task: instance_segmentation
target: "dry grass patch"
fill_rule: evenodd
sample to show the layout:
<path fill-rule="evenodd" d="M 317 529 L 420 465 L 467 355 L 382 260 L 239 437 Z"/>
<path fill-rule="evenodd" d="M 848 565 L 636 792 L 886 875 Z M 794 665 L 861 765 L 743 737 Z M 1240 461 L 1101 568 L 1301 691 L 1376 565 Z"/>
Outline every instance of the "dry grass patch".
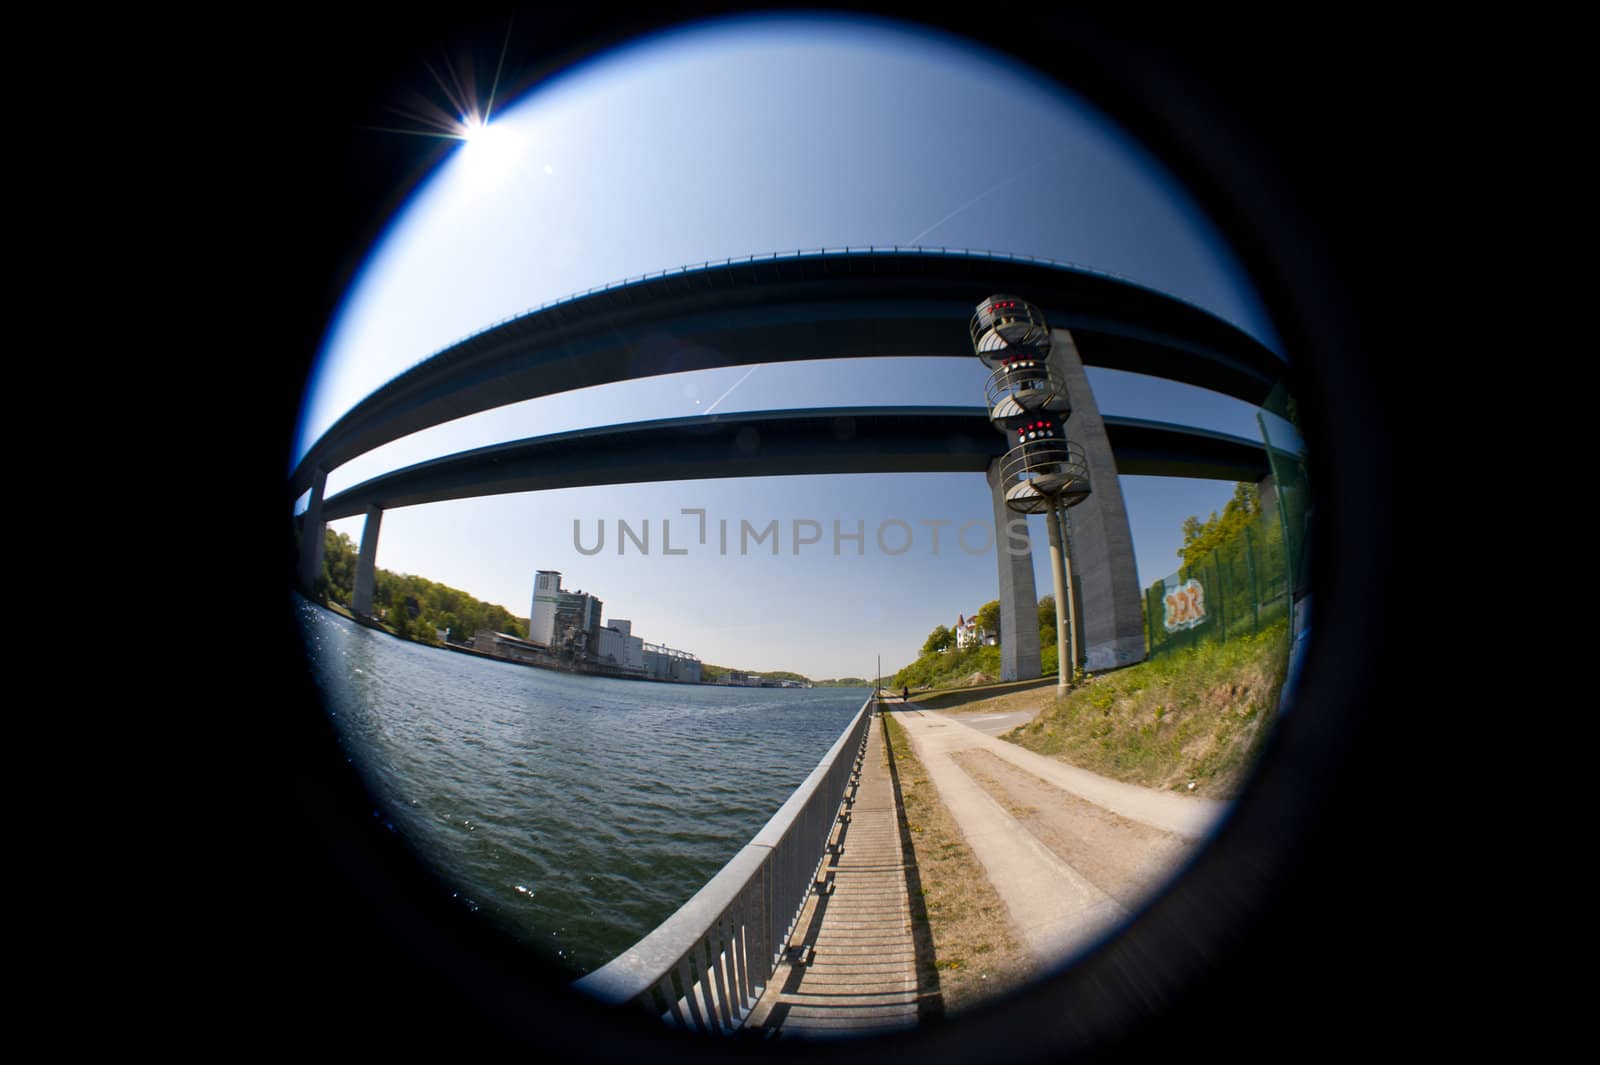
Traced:
<path fill-rule="evenodd" d="M 923 908 L 933 947 L 932 959 L 947 1014 L 957 1013 L 993 995 L 1014 989 L 1034 974 L 1033 959 L 1012 929 L 1006 909 L 913 752 L 904 732 L 890 713 L 882 716 L 886 745 L 891 753 L 921 888 Z M 913 905 L 913 921 L 917 919 L 918 906 Z"/>

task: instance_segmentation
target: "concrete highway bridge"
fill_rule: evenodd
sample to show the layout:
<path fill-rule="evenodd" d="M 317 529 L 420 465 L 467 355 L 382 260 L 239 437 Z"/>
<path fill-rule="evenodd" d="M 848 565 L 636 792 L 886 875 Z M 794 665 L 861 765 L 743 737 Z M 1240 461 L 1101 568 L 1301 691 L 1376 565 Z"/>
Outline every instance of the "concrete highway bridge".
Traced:
<path fill-rule="evenodd" d="M 1006 447 L 982 408 L 909 407 L 901 408 L 833 408 L 714 414 L 597 427 L 488 446 L 434 459 L 372 478 L 323 500 L 324 522 L 392 508 L 481 496 L 597 485 L 718 478 L 816 474 L 983 472 Z M 1136 419 L 1108 417 L 1104 421 L 1120 474 L 1259 481 L 1270 472 L 1262 443 L 1208 431 Z"/>
<path fill-rule="evenodd" d="M 1055 331 L 1052 366 L 1067 383 L 1073 411 L 1067 430 L 1087 451 L 1094 495 L 1073 511 L 1071 547 L 1080 574 L 1081 656 L 1090 670 L 1128 664 L 1144 657 L 1139 588 L 1117 475 L 1136 472 L 1259 480 L 1266 472 L 1265 451 L 1252 442 L 1159 423 L 1100 417 L 1083 367 L 1102 366 L 1166 378 L 1263 405 L 1285 373 L 1282 359 L 1239 329 L 1190 304 L 1115 277 L 1052 261 L 944 249 L 846 249 L 788 253 L 683 268 L 591 290 L 498 323 L 452 345 L 394 378 L 351 409 L 315 442 L 290 476 L 291 497 L 311 492 L 303 523 L 302 580 L 308 585 L 320 569 L 325 521 L 366 512 L 355 607 L 368 599 L 383 508 L 493 493 L 652 480 L 838 472 L 985 471 L 995 492 L 997 543 L 1018 535 L 998 491 L 997 457 L 1005 445 L 978 408 L 876 408 L 702 416 L 591 429 L 482 448 L 400 470 L 323 499 L 328 471 L 386 443 L 442 423 L 512 403 L 586 387 L 684 371 L 785 361 L 885 356 L 974 358 L 967 327 L 976 303 L 992 292 L 1017 292 L 1041 309 Z M 1036 609 L 1031 560 L 999 551 L 1003 677 L 1038 676 L 1038 650 L 1019 621 Z"/>

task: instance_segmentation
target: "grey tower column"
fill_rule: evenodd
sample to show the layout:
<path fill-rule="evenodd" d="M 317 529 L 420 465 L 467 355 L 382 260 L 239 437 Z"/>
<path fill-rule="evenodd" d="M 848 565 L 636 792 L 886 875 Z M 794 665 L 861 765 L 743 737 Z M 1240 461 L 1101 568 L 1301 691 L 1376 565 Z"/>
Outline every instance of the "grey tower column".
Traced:
<path fill-rule="evenodd" d="M 995 511 L 995 546 L 999 578 L 1001 681 L 1033 679 L 1041 676 L 1039 632 L 1032 552 L 1026 518 L 1007 508 L 1000 473 L 1000 458 L 991 461 L 986 474 L 991 490 Z"/>
<path fill-rule="evenodd" d="M 322 507 L 327 473 L 324 469 L 316 468 L 313 475 L 310 498 L 307 509 L 302 516 L 301 535 L 300 582 L 303 590 L 309 594 L 322 572 L 325 543 L 325 527 L 322 517 Z"/>
<path fill-rule="evenodd" d="M 1066 384 L 1072 409 L 1066 428 L 1068 439 L 1084 448 L 1090 471 L 1092 495 L 1067 511 L 1066 523 L 1076 587 L 1082 590 L 1078 606 L 1086 671 L 1095 672 L 1143 661 L 1146 653 L 1139 584 L 1130 529 L 1111 446 L 1079 354 L 1069 330 L 1052 329 L 1051 367 Z"/>
<path fill-rule="evenodd" d="M 1257 486 L 1259 494 L 1260 505 L 1263 513 L 1274 513 L 1278 503 L 1274 476 L 1270 473 L 1258 482 Z"/>
<path fill-rule="evenodd" d="M 354 583 L 352 608 L 357 615 L 372 616 L 375 581 L 375 559 L 383 510 L 376 504 L 368 504 Z"/>

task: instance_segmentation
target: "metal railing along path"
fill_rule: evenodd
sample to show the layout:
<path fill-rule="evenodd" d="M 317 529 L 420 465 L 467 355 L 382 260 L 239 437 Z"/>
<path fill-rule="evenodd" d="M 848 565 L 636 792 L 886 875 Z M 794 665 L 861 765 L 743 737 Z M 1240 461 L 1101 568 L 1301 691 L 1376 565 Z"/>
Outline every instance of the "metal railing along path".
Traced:
<path fill-rule="evenodd" d="M 615 1005 L 635 1004 L 672 1025 L 727 1034 L 739 1029 L 775 970 L 824 859 L 828 841 L 851 786 L 858 781 L 875 701 L 870 696 L 829 751 L 756 836 L 674 914 L 623 954 L 573 984 L 578 989 Z"/>

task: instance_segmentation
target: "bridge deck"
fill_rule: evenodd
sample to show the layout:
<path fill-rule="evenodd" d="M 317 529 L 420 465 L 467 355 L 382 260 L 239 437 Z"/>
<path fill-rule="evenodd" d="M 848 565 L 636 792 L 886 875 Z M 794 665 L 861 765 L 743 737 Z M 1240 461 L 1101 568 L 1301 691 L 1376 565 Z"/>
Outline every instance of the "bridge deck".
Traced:
<path fill-rule="evenodd" d="M 828 855 L 818 879 L 834 884 L 831 893 L 813 892 L 789 942 L 789 957 L 777 971 L 751 1015 L 748 1026 L 774 1038 L 822 1038 L 894 1032 L 917 1026 L 919 1018 L 936 1008 L 937 992 L 919 991 L 897 797 L 888 767 L 881 726 L 875 719 L 870 729 L 867 751 L 849 819 L 835 835 L 842 849 Z"/>

